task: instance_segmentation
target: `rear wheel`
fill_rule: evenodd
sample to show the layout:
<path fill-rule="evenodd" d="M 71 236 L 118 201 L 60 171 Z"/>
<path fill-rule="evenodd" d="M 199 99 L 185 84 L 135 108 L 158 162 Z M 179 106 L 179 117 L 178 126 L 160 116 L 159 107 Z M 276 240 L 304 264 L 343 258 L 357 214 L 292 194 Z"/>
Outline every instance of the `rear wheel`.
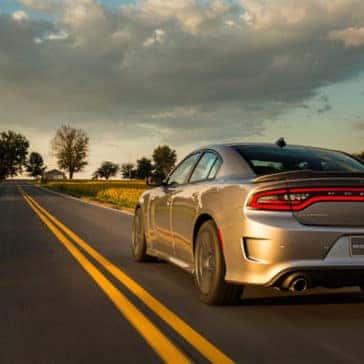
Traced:
<path fill-rule="evenodd" d="M 239 302 L 243 291 L 243 287 L 235 285 L 229 284 L 225 281 L 225 274 L 226 270 L 225 263 L 216 227 L 213 221 L 206 221 L 201 227 L 197 235 L 195 251 L 195 281 L 200 293 L 200 297 L 203 302 L 210 305 L 224 305 L 233 304 Z"/>
<path fill-rule="evenodd" d="M 154 258 L 146 254 L 147 246 L 145 237 L 145 233 L 142 215 L 142 212 L 140 208 L 138 208 L 135 213 L 133 222 L 132 247 L 132 253 L 133 257 L 136 262 L 145 262 L 154 260 Z"/>

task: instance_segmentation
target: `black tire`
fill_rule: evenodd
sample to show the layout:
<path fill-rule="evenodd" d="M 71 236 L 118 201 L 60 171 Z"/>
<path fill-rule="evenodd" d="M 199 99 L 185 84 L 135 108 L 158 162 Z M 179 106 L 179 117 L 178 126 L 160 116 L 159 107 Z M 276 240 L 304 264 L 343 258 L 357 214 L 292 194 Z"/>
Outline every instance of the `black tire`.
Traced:
<path fill-rule="evenodd" d="M 133 258 L 136 262 L 147 262 L 155 260 L 154 258 L 146 254 L 147 248 L 147 243 L 146 243 L 144 227 L 143 223 L 142 212 L 139 207 L 135 212 L 133 223 L 132 234 L 132 243 L 131 247 Z"/>
<path fill-rule="evenodd" d="M 196 238 L 195 251 L 195 281 L 200 293 L 200 297 L 201 301 L 209 305 L 231 305 L 240 302 L 243 291 L 243 287 L 225 282 L 225 278 L 226 266 L 219 239 L 216 226 L 211 219 L 202 225 L 199 230 Z"/>

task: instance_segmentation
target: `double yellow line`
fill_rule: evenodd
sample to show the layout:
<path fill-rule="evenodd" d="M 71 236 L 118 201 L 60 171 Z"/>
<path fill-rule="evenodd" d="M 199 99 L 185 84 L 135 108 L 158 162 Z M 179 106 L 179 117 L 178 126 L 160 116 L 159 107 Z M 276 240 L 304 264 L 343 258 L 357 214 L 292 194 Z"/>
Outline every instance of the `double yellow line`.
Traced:
<path fill-rule="evenodd" d="M 173 329 L 185 340 L 209 361 L 213 363 L 233 363 L 233 361 L 169 309 L 120 269 L 113 264 L 99 253 L 40 205 L 18 185 L 19 191 L 25 200 L 36 214 L 57 238 L 105 293 L 121 313 L 139 333 L 164 362 L 169 363 L 189 363 L 192 361 L 181 351 L 124 295 L 97 269 L 77 247 L 79 247 L 90 256 L 121 283 L 153 312 L 161 319 Z"/>

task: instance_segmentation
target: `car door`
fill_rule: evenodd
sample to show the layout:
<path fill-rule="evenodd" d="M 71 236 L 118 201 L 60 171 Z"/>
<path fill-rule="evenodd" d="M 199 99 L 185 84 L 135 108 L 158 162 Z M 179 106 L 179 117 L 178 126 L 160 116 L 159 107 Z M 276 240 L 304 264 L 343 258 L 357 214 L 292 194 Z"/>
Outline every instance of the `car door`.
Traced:
<path fill-rule="evenodd" d="M 214 151 L 206 151 L 200 159 L 191 176 L 188 183 L 180 190 L 175 192 L 172 199 L 171 218 L 171 223 L 172 227 L 176 258 L 180 260 L 189 266 L 193 264 L 193 241 L 192 241 L 194 225 L 199 210 L 200 202 L 200 195 L 203 184 L 214 178 L 221 163 L 219 156 Z"/>
<path fill-rule="evenodd" d="M 170 256 L 174 256 L 174 244 L 171 226 L 171 203 L 173 195 L 179 192 L 183 187 L 187 181 L 196 163 L 200 157 L 201 153 L 194 153 L 186 158 L 180 163 L 169 177 L 165 186 L 162 186 L 158 192 L 154 194 L 151 204 L 152 213 L 154 216 L 154 234 L 153 248 L 165 255 Z"/>

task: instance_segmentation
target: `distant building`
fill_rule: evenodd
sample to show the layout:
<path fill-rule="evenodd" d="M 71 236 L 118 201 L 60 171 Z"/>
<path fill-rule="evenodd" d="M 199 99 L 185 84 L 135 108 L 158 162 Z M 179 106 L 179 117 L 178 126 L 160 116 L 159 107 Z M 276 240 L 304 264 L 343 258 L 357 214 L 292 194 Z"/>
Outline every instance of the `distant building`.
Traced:
<path fill-rule="evenodd" d="M 44 172 L 42 179 L 46 181 L 59 180 L 64 180 L 66 179 L 66 175 L 63 172 L 56 169 L 55 169 L 48 171 Z"/>

